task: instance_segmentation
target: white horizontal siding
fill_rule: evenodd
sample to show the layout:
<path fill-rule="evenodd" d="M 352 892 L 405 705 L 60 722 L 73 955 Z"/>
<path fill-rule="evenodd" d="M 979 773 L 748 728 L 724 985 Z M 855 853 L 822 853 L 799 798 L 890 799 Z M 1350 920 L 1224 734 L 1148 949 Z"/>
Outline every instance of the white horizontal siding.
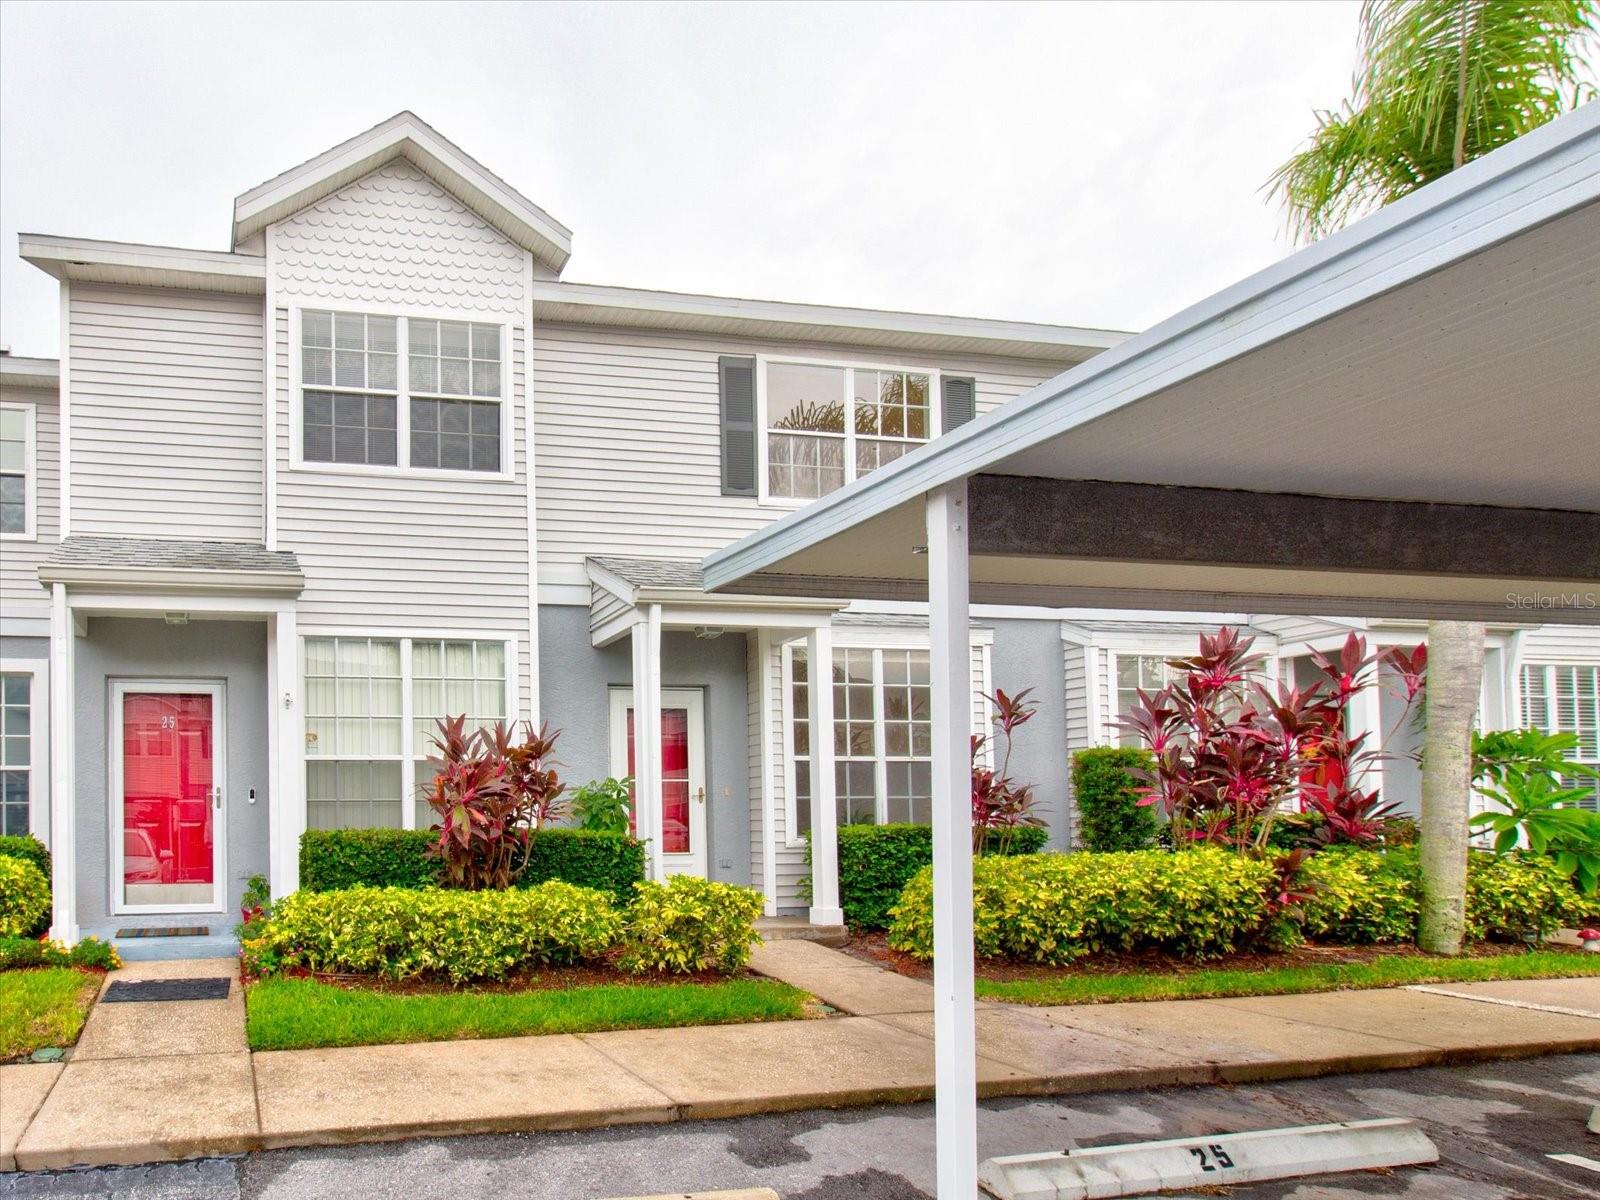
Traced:
<path fill-rule="evenodd" d="M 976 377 L 978 408 L 985 411 L 1055 374 L 1052 365 L 996 359 L 943 359 L 823 345 L 768 344 L 657 331 L 538 325 L 533 337 L 540 577 L 551 583 L 579 583 L 585 555 L 697 558 L 791 511 L 793 506 L 760 505 L 754 498 L 721 495 L 717 360 L 723 354 L 779 353 L 847 362 L 882 360 Z"/>
<path fill-rule="evenodd" d="M 34 409 L 35 455 L 34 540 L 0 540 L 0 634 L 11 636 L 48 636 L 50 628 L 50 595 L 38 582 L 37 567 L 59 542 L 60 443 L 58 395 L 53 391 L 0 384 L 0 403 L 23 405 Z"/>
<path fill-rule="evenodd" d="M 524 405 L 525 357 L 522 329 L 513 330 L 512 347 L 514 475 L 512 479 L 425 478 L 404 474 L 346 474 L 309 467 L 290 468 L 287 311 L 277 314 L 278 368 L 277 528 L 280 548 L 295 552 L 307 579 L 298 607 L 301 633 L 333 628 L 512 634 L 519 640 L 519 700 L 522 713 L 531 712 L 531 653 Z"/>
<path fill-rule="evenodd" d="M 69 291 L 71 409 L 72 533 L 76 535 L 213 539 L 260 543 L 263 537 L 263 332 L 259 298 L 76 284 Z"/>
<path fill-rule="evenodd" d="M 1088 677 L 1085 660 L 1086 648 L 1080 643 L 1063 640 L 1065 750 L 1069 763 L 1073 754 L 1094 744 L 1089 710 Z M 1078 817 L 1069 768 L 1066 819 L 1067 844 L 1078 845 Z"/>
<path fill-rule="evenodd" d="M 1548 625 L 1526 632 L 1522 637 L 1520 655 L 1523 662 L 1572 663 L 1600 663 L 1600 626 L 1575 626 Z"/>

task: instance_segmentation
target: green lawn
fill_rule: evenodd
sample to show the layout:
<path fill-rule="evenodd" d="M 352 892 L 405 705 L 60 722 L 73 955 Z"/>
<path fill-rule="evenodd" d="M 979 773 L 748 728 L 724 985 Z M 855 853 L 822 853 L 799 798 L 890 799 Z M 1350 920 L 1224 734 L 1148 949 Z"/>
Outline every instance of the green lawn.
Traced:
<path fill-rule="evenodd" d="M 403 993 L 342 987 L 309 979 L 265 979 L 247 988 L 247 1035 L 252 1050 L 269 1050 L 407 1042 L 796 1019 L 806 1016 L 807 993 L 772 980 L 732 979 L 714 983 L 604 984 L 557 990 Z"/>
<path fill-rule="evenodd" d="M 100 976 L 65 967 L 0 971 L 0 1062 L 49 1046 L 67 1047 L 76 1041 L 101 982 Z"/>
<path fill-rule="evenodd" d="M 1033 1005 L 1052 1005 L 1281 994 L 1386 987 L 1409 984 L 1528 979 L 1600 975 L 1600 956 L 1573 952 L 1537 950 L 1495 956 L 1453 959 L 1400 955 L 1379 958 L 1367 963 L 1286 967 L 1261 970 L 1201 969 L 1171 974 L 1063 974 L 1035 979 L 998 981 L 979 978 L 975 987 L 979 998 Z"/>

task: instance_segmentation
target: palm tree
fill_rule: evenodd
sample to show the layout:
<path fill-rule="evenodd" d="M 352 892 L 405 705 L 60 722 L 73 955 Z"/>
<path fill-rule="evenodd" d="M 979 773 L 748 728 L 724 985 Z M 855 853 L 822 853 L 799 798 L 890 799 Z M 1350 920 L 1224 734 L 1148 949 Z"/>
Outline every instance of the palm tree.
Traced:
<path fill-rule="evenodd" d="M 1597 28 L 1597 0 L 1364 0 L 1361 12 L 1361 62 L 1350 99 L 1336 112 L 1322 111 L 1309 145 L 1278 169 L 1268 184 L 1286 204 L 1291 232 L 1309 242 L 1436 179 L 1596 96 L 1587 61 Z M 1470 731 L 1482 680 L 1484 628 L 1480 623 L 1434 622 L 1427 628 L 1430 653 L 1423 753 L 1422 886 L 1419 945 L 1433 953 L 1458 954 L 1463 930 L 1470 781 Z"/>

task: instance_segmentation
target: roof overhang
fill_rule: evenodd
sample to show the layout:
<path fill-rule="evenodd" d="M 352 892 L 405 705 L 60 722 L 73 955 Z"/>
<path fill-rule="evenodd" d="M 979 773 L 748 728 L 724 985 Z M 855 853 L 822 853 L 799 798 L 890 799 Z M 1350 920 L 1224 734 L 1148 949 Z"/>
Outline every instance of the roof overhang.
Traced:
<path fill-rule="evenodd" d="M 235 248 L 271 223 L 302 210 L 392 160 L 404 158 L 557 273 L 571 255 L 571 231 L 411 112 L 403 112 L 242 194 L 235 200 L 233 238 Z"/>
<path fill-rule="evenodd" d="M 1478 508 L 1510 510 L 1500 528 L 1576 530 L 1567 555 L 1552 555 L 1550 545 L 1499 544 L 1491 554 L 1408 560 L 1403 553 L 1307 557 L 1302 527 L 1226 527 L 1212 558 L 1200 562 L 1132 536 L 1160 505 L 1107 510 L 1099 517 L 1127 546 L 1102 539 L 1092 554 L 1056 547 L 973 547 L 973 601 L 1107 607 L 1170 607 L 1359 616 L 1515 618 L 1519 597 L 1567 597 L 1546 619 L 1600 623 L 1600 525 L 1600 410 L 1593 384 L 1600 372 L 1600 107 L 1590 104 L 1084 363 L 893 464 L 706 558 L 707 587 L 918 599 L 925 591 L 923 498 L 940 487 L 985 477 L 1215 489 L 1308 501 L 1314 517 L 1349 499 L 1463 507 L 1437 513 L 1434 543 L 1487 546 Z M 1230 539 L 1257 551 L 1244 557 L 1226 552 Z M 1010 522 L 1029 532 L 1029 514 L 1013 511 Z"/>
<path fill-rule="evenodd" d="M 175 288 L 260 295 L 265 293 L 266 265 L 263 257 L 222 252 L 24 233 L 19 236 L 20 257 L 60 280 Z"/>
<path fill-rule="evenodd" d="M 1120 342 L 1129 335 L 1114 331 L 1020 322 L 701 295 L 539 280 L 532 285 L 535 318 L 540 322 L 644 328 L 779 341 L 809 341 L 952 354 L 983 354 L 1065 363 L 1077 363 Z"/>
<path fill-rule="evenodd" d="M 305 579 L 300 572 L 193 570 L 166 568 L 136 568 L 45 564 L 38 568 L 39 581 L 45 585 L 60 583 L 72 588 L 105 593 L 118 592 L 184 595 L 297 597 L 304 589 Z"/>
<path fill-rule="evenodd" d="M 59 386 L 59 360 L 8 355 L 0 355 L 0 382 L 12 387 L 56 390 Z"/>
<path fill-rule="evenodd" d="M 596 647 L 607 645 L 628 634 L 644 609 L 659 605 L 663 625 L 670 628 L 801 629 L 823 624 L 848 605 L 849 600 L 766 594 L 708 593 L 701 588 L 642 584 L 631 580 L 592 557 L 585 562 L 586 575 L 598 593 L 591 605 L 591 640 Z M 617 605 L 604 603 L 607 597 L 622 605 L 621 611 L 613 611 Z"/>

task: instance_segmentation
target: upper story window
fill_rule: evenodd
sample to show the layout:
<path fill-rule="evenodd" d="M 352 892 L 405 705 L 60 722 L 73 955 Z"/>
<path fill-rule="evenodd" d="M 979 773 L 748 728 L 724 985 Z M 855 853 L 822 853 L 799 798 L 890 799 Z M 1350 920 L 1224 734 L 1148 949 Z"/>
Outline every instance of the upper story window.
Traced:
<path fill-rule="evenodd" d="M 934 376 L 928 372 L 777 361 L 768 361 L 763 376 L 766 495 L 776 498 L 816 498 L 896 459 L 935 435 Z"/>
<path fill-rule="evenodd" d="M 35 533 L 35 445 L 34 410 L 31 405 L 2 405 L 0 409 L 0 536 L 15 539 L 31 539 Z"/>
<path fill-rule="evenodd" d="M 510 470 L 503 457 L 509 434 L 510 413 L 505 405 L 504 332 L 501 325 L 430 318 L 308 310 L 301 312 L 300 361 L 301 402 L 300 451 L 301 461 L 365 467 L 406 467 L 428 471 L 502 473 Z"/>

